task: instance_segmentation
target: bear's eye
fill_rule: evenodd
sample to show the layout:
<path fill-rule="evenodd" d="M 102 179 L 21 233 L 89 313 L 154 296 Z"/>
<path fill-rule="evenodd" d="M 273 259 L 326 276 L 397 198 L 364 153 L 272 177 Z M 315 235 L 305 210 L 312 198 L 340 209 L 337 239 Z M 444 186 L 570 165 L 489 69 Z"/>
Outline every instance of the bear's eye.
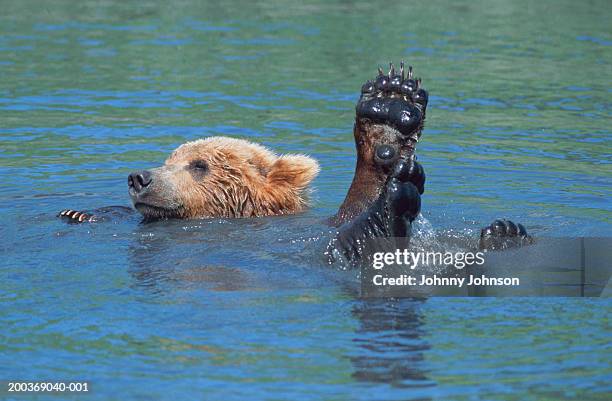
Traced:
<path fill-rule="evenodd" d="M 201 160 L 196 160 L 190 163 L 190 168 L 197 170 L 204 171 L 208 169 L 208 165 L 205 161 Z"/>

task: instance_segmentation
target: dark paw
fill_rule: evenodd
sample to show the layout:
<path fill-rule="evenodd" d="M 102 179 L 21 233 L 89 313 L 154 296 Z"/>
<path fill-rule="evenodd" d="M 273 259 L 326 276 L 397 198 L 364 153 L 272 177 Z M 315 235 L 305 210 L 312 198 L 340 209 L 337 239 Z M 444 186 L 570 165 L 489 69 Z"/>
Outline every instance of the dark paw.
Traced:
<path fill-rule="evenodd" d="M 410 222 L 415 219 L 420 211 L 421 201 L 420 194 L 424 193 L 425 174 L 421 165 L 412 159 L 400 159 L 395 166 L 391 175 L 385 185 L 385 188 L 381 197 L 385 198 L 385 204 L 386 214 L 391 222 L 401 223 L 406 220 Z"/>
<path fill-rule="evenodd" d="M 426 109 L 428 101 L 428 92 L 421 87 L 421 80 L 413 77 L 412 66 L 406 72 L 402 61 L 399 74 L 391 63 L 388 75 L 379 68 L 379 76 L 373 81 L 369 81 L 362 86 L 360 99 L 356 107 L 358 118 L 365 118 L 373 122 L 388 125 L 398 130 L 401 134 L 415 142 L 418 140 L 424 122 Z"/>
<path fill-rule="evenodd" d="M 335 255 L 340 254 L 346 260 L 355 261 L 361 258 L 364 241 L 377 238 L 394 238 L 402 242 L 402 246 L 406 246 L 409 238 L 411 223 L 419 214 L 421 205 L 421 195 L 423 191 L 425 180 L 425 174 L 422 166 L 411 158 L 407 159 L 402 158 L 395 164 L 378 197 L 372 205 L 358 216 L 342 226 L 334 239 L 328 246 L 327 254 L 330 255 L 330 262 L 335 259 Z"/>
<path fill-rule="evenodd" d="M 425 173 L 423 167 L 413 158 L 407 159 L 409 160 L 403 159 L 399 160 L 395 166 L 391 177 L 405 183 L 409 182 L 416 186 L 420 195 L 424 193 L 424 187 L 426 179 Z"/>
<path fill-rule="evenodd" d="M 479 244 L 479 248 L 483 250 L 500 250 L 518 247 L 531 244 L 533 243 L 533 239 L 527 232 L 525 228 L 522 224 L 516 224 L 510 220 L 502 219 L 496 220 L 490 225 L 482 229 Z"/>
<path fill-rule="evenodd" d="M 91 222 L 95 221 L 95 217 L 89 214 L 83 212 L 67 209 L 60 212 L 57 216 L 69 222 L 76 223 Z"/>

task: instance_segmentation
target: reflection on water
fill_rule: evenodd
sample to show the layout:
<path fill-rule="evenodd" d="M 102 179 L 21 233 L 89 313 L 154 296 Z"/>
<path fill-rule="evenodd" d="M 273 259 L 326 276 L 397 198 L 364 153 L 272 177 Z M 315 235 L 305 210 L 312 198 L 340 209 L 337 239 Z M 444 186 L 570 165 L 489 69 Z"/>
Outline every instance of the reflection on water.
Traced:
<path fill-rule="evenodd" d="M 357 320 L 359 326 L 355 333 L 354 341 L 357 346 L 357 354 L 351 358 L 355 371 L 352 376 L 359 381 L 390 384 L 395 387 L 412 388 L 428 387 L 436 384 L 427 377 L 424 352 L 430 348 L 423 336 L 423 316 L 420 310 L 421 301 L 408 299 L 390 301 L 380 300 L 370 300 L 355 304 L 352 313 Z"/>
<path fill-rule="evenodd" d="M 425 301 L 361 301 L 355 296 L 360 283 L 352 273 L 330 269 L 319 257 L 329 233 L 322 221 L 335 212 L 349 186 L 355 164 L 352 131 L 355 104 L 361 84 L 375 74 L 376 66 L 406 59 L 431 93 L 426 126 L 417 152 L 428 178 L 417 234 L 427 238 L 433 232 L 473 236 L 494 218 L 505 217 L 521 222 L 537 236 L 610 236 L 610 41 L 608 2 L 597 1 L 577 6 L 576 1 L 454 2 L 380 4 L 366 1 L 346 2 L 218 2 L 183 1 L 113 2 L 59 0 L 54 2 L 4 2 L 0 23 L 0 247 L 1 350 L 6 362 L 0 368 L 2 378 L 92 380 L 91 399 L 164 399 L 170 388 L 181 399 L 456 399 L 607 399 L 610 387 L 608 300 L 432 299 Z M 160 164 L 181 142 L 212 135 L 247 137 L 281 152 L 306 152 L 319 160 L 323 171 L 316 181 L 312 210 L 303 215 L 240 221 L 207 220 L 140 225 L 136 219 L 70 227 L 54 218 L 59 209 L 127 205 L 126 173 Z"/>

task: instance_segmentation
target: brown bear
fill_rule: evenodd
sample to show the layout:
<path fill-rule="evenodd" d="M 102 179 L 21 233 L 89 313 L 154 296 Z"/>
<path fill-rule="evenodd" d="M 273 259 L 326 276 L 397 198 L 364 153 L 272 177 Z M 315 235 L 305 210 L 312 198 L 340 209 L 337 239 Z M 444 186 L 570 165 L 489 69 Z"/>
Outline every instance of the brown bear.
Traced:
<path fill-rule="evenodd" d="M 128 189 L 134 208 L 140 212 L 145 219 L 223 217 L 228 218 L 251 217 L 290 214 L 302 211 L 308 206 L 309 185 L 319 172 L 319 164 L 313 159 L 304 155 L 277 155 L 263 146 L 245 140 L 226 137 L 211 137 L 182 144 L 174 151 L 161 167 L 131 173 L 128 177 Z M 85 213 L 72 210 L 64 210 L 59 215 L 79 222 L 103 219 L 104 213 Z"/>
<path fill-rule="evenodd" d="M 344 201 L 330 223 L 339 228 L 330 249 L 350 260 L 359 259 L 360 246 L 365 238 L 380 237 L 409 237 L 411 224 L 420 212 L 421 196 L 424 192 L 425 176 L 423 169 L 416 161 L 415 150 L 423 128 L 428 100 L 428 93 L 413 75 L 412 66 L 405 70 L 402 62 L 397 72 L 391 63 L 388 74 L 379 68 L 378 77 L 362 85 L 360 98 L 356 106 L 354 135 L 357 152 L 357 161 L 353 181 Z M 187 143 L 177 148 L 162 167 L 131 173 L 128 178 L 129 193 L 134 207 L 148 220 L 164 218 L 233 217 L 252 217 L 295 213 L 303 210 L 307 205 L 308 186 L 320 170 L 316 161 L 304 155 L 292 155 L 278 156 L 262 146 L 243 140 L 221 137 L 213 137 Z M 482 231 L 482 244 L 492 243 L 499 240 L 505 245 L 507 238 L 526 238 L 524 227 L 505 220 L 498 220 Z M 104 214 L 129 213 L 132 209 L 121 207 L 111 207 L 97 210 L 92 214 L 65 209 L 60 216 L 74 222 L 92 221 L 104 219 Z"/>

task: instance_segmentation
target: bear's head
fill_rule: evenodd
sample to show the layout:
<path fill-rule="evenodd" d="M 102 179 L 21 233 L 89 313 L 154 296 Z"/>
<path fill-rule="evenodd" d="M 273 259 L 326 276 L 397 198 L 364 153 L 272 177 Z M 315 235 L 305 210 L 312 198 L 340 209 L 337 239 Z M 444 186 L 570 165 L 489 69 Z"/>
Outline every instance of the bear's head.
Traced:
<path fill-rule="evenodd" d="M 288 155 L 278 156 L 263 146 L 244 140 L 225 137 L 211 137 L 183 144 L 177 148 L 161 167 L 131 173 L 128 178 L 129 193 L 134 206 L 146 219 L 224 217 L 228 218 L 264 216 L 297 213 L 307 206 L 308 187 L 319 171 L 318 163 L 312 158 L 302 155 Z"/>

